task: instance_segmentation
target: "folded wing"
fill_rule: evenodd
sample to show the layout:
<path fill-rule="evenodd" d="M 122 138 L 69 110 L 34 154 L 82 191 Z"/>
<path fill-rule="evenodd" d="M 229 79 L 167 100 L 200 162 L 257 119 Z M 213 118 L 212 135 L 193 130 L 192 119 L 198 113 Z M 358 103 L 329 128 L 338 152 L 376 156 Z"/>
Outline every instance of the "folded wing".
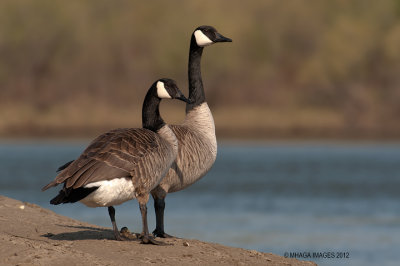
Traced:
<path fill-rule="evenodd" d="M 56 176 L 55 180 L 45 186 L 42 190 L 64 183 L 66 188 L 71 188 L 75 189 L 97 181 L 108 180 L 116 178 L 134 176 L 136 172 L 148 172 L 149 164 L 148 160 L 153 157 L 160 157 L 160 151 L 165 147 L 165 143 L 155 132 L 145 129 L 116 129 L 101 135 L 94 140 L 84 151 L 79 158 L 69 164 Z M 144 160 L 145 156 L 148 159 Z"/>

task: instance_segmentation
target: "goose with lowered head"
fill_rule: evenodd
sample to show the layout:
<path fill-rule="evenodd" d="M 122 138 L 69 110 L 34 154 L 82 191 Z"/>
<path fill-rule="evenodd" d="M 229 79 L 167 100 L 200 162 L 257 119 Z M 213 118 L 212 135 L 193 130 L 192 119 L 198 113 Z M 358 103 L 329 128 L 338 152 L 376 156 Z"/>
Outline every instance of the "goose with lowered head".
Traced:
<path fill-rule="evenodd" d="M 161 244 L 149 235 L 147 220 L 147 203 L 150 191 L 156 187 L 165 175 L 177 156 L 178 148 L 178 142 L 174 133 L 161 117 L 159 111 L 160 100 L 166 98 L 178 99 L 189 103 L 172 79 L 160 79 L 153 83 L 148 91 L 144 101 L 142 110 L 143 128 L 130 128 L 116 129 L 103 134 L 93 140 L 77 159 L 62 166 L 54 181 L 45 186 L 42 190 L 62 184 L 63 186 L 58 195 L 49 202 L 55 205 L 63 203 L 73 203 L 79 201 L 89 207 L 107 207 L 112 224 L 115 240 L 130 240 L 124 236 L 119 233 L 115 219 L 115 210 L 113 206 L 135 198 L 138 200 L 142 218 L 143 229 L 140 237 L 143 243 Z"/>

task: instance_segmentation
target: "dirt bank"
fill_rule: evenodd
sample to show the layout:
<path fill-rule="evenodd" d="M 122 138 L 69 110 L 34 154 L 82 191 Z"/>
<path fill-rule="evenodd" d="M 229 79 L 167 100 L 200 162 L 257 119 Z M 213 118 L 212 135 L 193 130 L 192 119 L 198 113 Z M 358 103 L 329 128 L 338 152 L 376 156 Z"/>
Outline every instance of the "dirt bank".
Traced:
<path fill-rule="evenodd" d="M 263 253 L 251 250 L 229 247 L 217 244 L 204 242 L 192 239 L 175 239 L 161 240 L 171 245 L 164 246 L 142 245 L 136 240 L 128 242 L 120 242 L 113 240 L 113 235 L 110 228 L 103 228 L 62 216 L 36 205 L 0 196 L 0 265 L 143 265 L 147 264 L 160 265 L 282 265 L 315 265 L 315 263 L 289 259 L 269 253 Z"/>

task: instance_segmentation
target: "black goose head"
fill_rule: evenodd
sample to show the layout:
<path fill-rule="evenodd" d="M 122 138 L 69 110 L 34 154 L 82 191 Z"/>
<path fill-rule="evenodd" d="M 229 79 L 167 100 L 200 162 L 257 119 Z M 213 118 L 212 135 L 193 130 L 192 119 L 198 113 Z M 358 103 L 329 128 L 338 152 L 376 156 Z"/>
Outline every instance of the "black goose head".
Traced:
<path fill-rule="evenodd" d="M 156 81 L 157 96 L 161 99 L 169 98 L 170 99 L 178 99 L 183 101 L 187 103 L 191 103 L 183 94 L 179 89 L 175 81 L 171 79 L 165 78 L 163 78 Z"/>
<path fill-rule="evenodd" d="M 197 46 L 202 47 L 206 46 L 211 45 L 218 42 L 232 42 L 232 39 L 226 37 L 222 35 L 213 27 L 204 25 L 204 26 L 197 27 L 193 33 L 194 38 L 196 42 Z"/>

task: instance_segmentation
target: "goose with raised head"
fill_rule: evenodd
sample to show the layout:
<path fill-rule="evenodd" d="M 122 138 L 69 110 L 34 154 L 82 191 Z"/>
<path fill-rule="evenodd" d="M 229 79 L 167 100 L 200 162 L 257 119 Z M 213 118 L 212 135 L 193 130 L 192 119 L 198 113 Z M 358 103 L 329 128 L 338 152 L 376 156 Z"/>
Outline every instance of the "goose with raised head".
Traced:
<path fill-rule="evenodd" d="M 179 191 L 191 185 L 205 175 L 210 169 L 215 161 L 217 153 L 217 144 L 213 117 L 205 99 L 205 94 L 202 81 L 201 72 L 201 58 L 204 47 L 220 42 L 231 42 L 232 40 L 218 33 L 216 29 L 210 26 L 200 26 L 193 31 L 191 38 L 190 45 L 188 71 L 189 85 L 189 98 L 190 102 L 186 106 L 186 116 L 182 125 L 170 125 L 171 128 L 178 140 L 178 155 L 171 168 L 160 183 L 151 193 L 154 199 L 154 204 L 156 216 L 156 228 L 152 234 L 158 237 L 170 237 L 164 230 L 164 220 L 165 198 L 168 193 Z"/>
<path fill-rule="evenodd" d="M 103 134 L 90 143 L 79 158 L 60 167 L 60 171 L 56 178 L 42 189 L 43 191 L 49 188 L 63 183 L 63 188 L 56 197 L 49 202 L 55 205 L 63 203 L 73 203 L 79 201 L 89 207 L 107 207 L 112 224 L 114 235 L 117 240 L 129 240 L 129 238 L 121 235 L 115 221 L 115 210 L 113 206 L 135 198 L 138 200 L 142 218 L 143 231 L 141 235 L 142 243 L 160 244 L 149 235 L 147 220 L 147 203 L 151 190 L 158 185 L 167 172 L 177 156 L 178 144 L 176 137 L 168 125 L 162 119 L 159 112 L 159 106 L 161 99 L 166 98 L 178 99 L 189 102 L 180 91 L 174 81 L 169 79 L 160 79 L 153 83 L 146 95 L 142 110 L 143 128 L 130 128 L 116 129 Z"/>

